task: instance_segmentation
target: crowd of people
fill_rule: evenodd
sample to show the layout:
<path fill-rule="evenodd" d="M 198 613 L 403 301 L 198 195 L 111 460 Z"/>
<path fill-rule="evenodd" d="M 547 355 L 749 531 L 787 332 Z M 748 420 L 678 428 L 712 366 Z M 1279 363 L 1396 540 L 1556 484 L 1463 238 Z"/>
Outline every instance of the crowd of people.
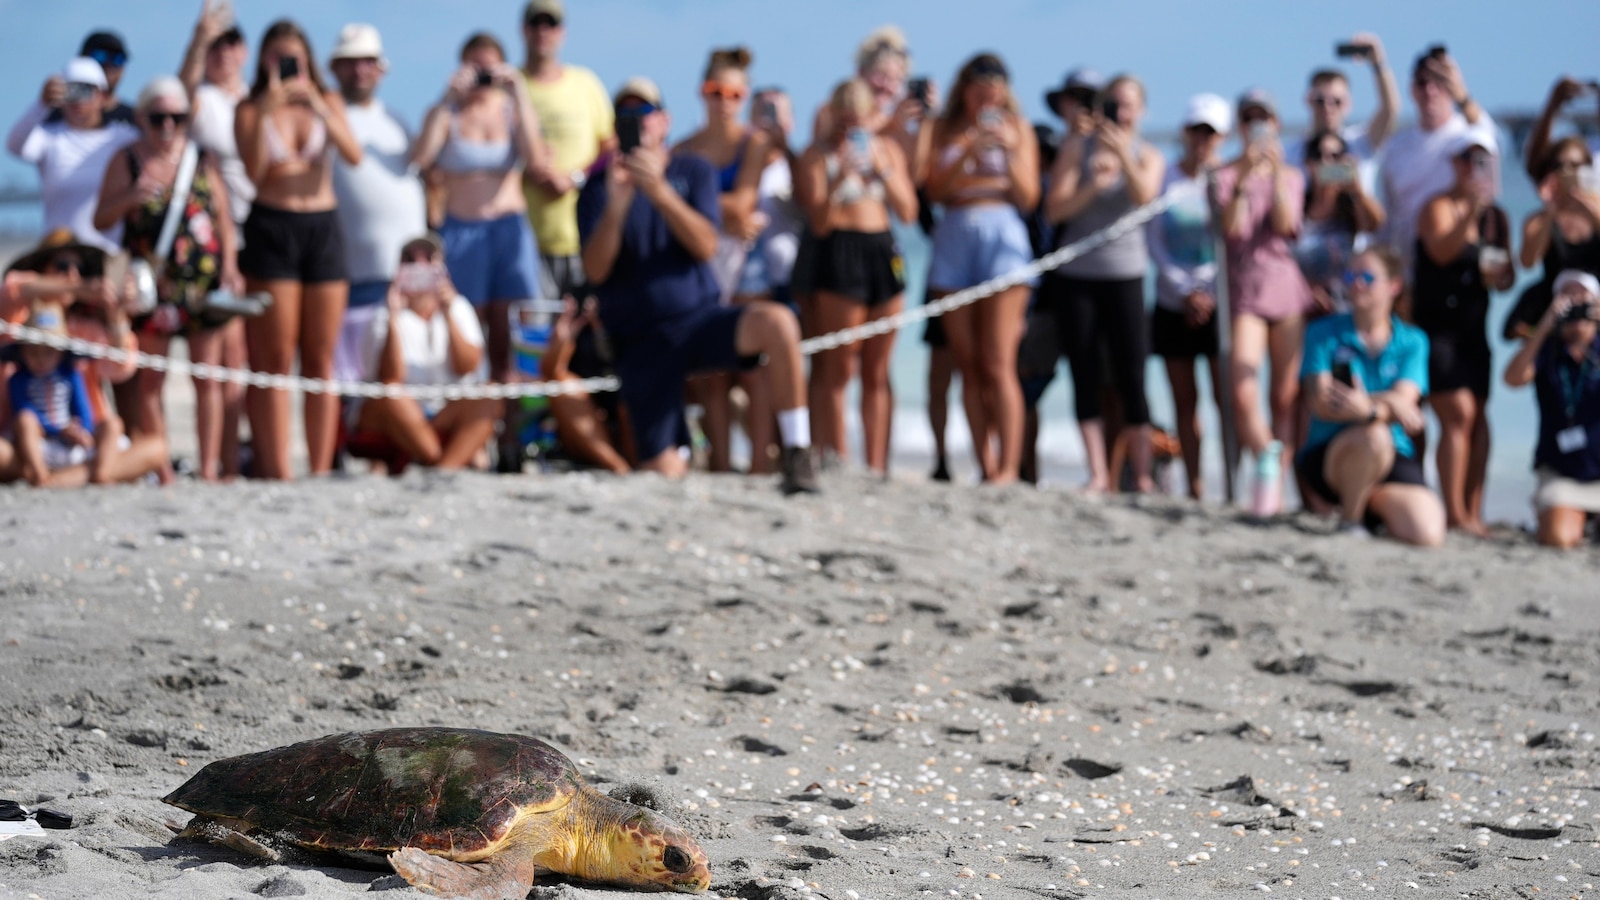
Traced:
<path fill-rule="evenodd" d="M 1495 375 L 1488 342 L 1489 294 L 1511 288 L 1518 267 L 1544 270 L 1504 325 L 1523 347 L 1501 377 L 1510 386 L 1537 385 L 1539 538 L 1571 547 L 1600 507 L 1600 199 L 1591 140 L 1555 133 L 1564 107 L 1600 88 L 1563 77 L 1527 141 L 1526 168 L 1541 198 L 1515 254 L 1511 221 L 1497 203 L 1503 169 L 1498 131 L 1445 46 L 1428 47 L 1409 68 L 1415 123 L 1401 128 L 1402 88 L 1376 35 L 1354 35 L 1337 54 L 1372 71 L 1379 107 L 1368 123 L 1351 123 L 1351 78 L 1338 67 L 1312 73 L 1305 97 L 1311 127 L 1303 140 L 1285 136 L 1276 100 L 1261 89 L 1190 97 L 1175 160 L 1141 135 L 1147 89 L 1136 76 L 1076 69 L 1044 97 L 1060 126 L 1029 123 L 1000 55 L 974 54 L 947 84 L 915 75 L 904 34 L 890 26 L 869 35 L 803 136 L 784 90 L 753 87 L 748 48 L 714 49 L 703 68 L 701 127 L 674 145 L 666 99 L 652 79 L 634 76 L 610 94 L 592 71 L 561 59 L 567 16 L 561 0 L 528 0 L 521 14 L 522 66 L 486 31 L 468 37 L 438 99 L 414 131 L 378 97 L 388 68 L 381 35 L 368 24 L 342 28 L 323 67 L 303 29 L 285 18 L 266 29 L 253 57 L 227 6 L 207 2 L 175 75 L 152 79 L 128 106 L 118 92 L 130 52 L 116 33 L 96 30 L 10 129 L 6 148 L 39 169 L 46 238 L 6 272 L 3 317 L 47 331 L 161 355 L 181 336 L 192 360 L 271 373 L 428 386 L 618 375 L 617 395 L 569 393 L 542 403 L 304 397 L 305 456 L 314 475 L 361 455 L 391 473 L 408 466 L 522 468 L 531 409 L 571 460 L 615 471 L 685 472 L 703 434 L 708 468 L 731 470 L 732 422 L 742 420 L 753 474 L 779 472 L 785 493 L 809 492 L 848 456 L 846 393 L 858 381 L 864 464 L 875 473 L 889 470 L 894 330 L 804 357 L 799 341 L 897 315 L 904 307 L 906 240 L 930 240 L 929 299 L 964 291 L 1101 231 L 1161 198 L 1153 219 L 1045 274 L 929 320 L 929 413 L 937 451 L 935 478 L 947 479 L 945 400 L 957 374 L 979 473 L 992 485 L 1036 478 L 1037 399 L 1067 356 L 1092 491 L 1154 491 L 1157 450 L 1181 457 L 1190 496 L 1203 498 L 1198 360 L 1248 460 L 1250 512 L 1278 514 L 1290 478 L 1307 507 L 1340 516 L 1342 531 L 1434 546 L 1449 528 L 1480 536 L 1490 434 L 1485 405 Z M 42 484 L 173 478 L 159 370 L 7 346 L 0 476 Z M 199 478 L 291 477 L 291 398 L 286 391 L 195 380 Z M 1173 440 L 1152 426 L 1144 373 L 1149 355 L 1162 357 L 1176 407 Z M 1427 409 L 1438 419 L 1436 491 L 1423 478 Z"/>

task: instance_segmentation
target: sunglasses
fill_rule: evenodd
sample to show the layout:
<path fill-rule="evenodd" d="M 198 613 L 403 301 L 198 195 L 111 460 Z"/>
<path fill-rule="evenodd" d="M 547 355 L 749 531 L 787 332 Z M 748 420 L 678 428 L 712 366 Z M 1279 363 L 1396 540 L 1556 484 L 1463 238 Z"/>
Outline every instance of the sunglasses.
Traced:
<path fill-rule="evenodd" d="M 1335 96 L 1323 95 L 1318 94 L 1311 97 L 1311 102 L 1313 105 L 1337 108 L 1344 106 L 1345 102 L 1344 98 Z"/>
<path fill-rule="evenodd" d="M 728 100 L 742 101 L 748 95 L 748 90 L 745 88 L 722 84 L 715 82 L 706 82 L 701 89 L 702 96 L 706 98 L 718 98 Z"/>
<path fill-rule="evenodd" d="M 189 117 L 188 113 L 151 112 L 146 114 L 146 119 L 153 128 L 161 129 L 169 122 L 176 127 L 183 127 L 188 121 Z"/>
<path fill-rule="evenodd" d="M 81 271 L 82 265 L 79 259 L 72 257 L 59 257 L 52 260 L 50 264 L 50 270 L 59 273 L 66 273 L 74 271 Z"/>
<path fill-rule="evenodd" d="M 562 24 L 561 20 L 552 15 L 545 13 L 539 13 L 530 17 L 526 20 L 526 24 L 530 27 L 536 29 L 540 28 L 553 29 L 559 28 Z"/>
<path fill-rule="evenodd" d="M 105 50 L 93 50 L 87 55 L 104 67 L 124 68 L 129 56 L 125 53 L 114 52 Z"/>
<path fill-rule="evenodd" d="M 1208 138 L 1214 136 L 1219 133 L 1216 129 L 1209 125 L 1202 123 L 1190 125 L 1184 129 L 1187 134 Z"/>
<path fill-rule="evenodd" d="M 1344 282 L 1346 286 L 1353 287 L 1357 285 L 1365 287 L 1371 287 L 1378 279 L 1377 275 L 1369 271 L 1351 271 L 1344 274 Z"/>

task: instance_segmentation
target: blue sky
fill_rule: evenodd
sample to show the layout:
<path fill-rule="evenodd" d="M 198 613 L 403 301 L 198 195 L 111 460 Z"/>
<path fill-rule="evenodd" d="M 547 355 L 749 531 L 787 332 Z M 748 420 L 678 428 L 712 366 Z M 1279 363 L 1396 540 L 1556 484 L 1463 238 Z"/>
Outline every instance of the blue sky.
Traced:
<path fill-rule="evenodd" d="M 1471 90 L 1491 109 L 1537 106 L 1559 72 L 1600 77 L 1600 4 L 1589 0 L 1511 3 L 1476 0 L 1341 0 L 1337 2 L 1195 2 L 1191 0 L 993 0 L 959 3 L 942 0 L 568 0 L 568 59 L 594 68 L 610 88 L 633 74 L 649 74 L 661 84 L 675 113 L 675 133 L 684 134 L 701 116 L 695 90 L 708 47 L 743 42 L 755 51 L 754 80 L 789 87 L 804 110 L 813 107 L 835 80 L 849 73 L 854 46 L 872 28 L 892 21 L 907 30 L 917 70 L 946 82 L 963 59 L 975 50 L 996 49 L 1009 61 L 1021 100 L 1036 118 L 1044 115 L 1041 93 L 1074 64 L 1090 64 L 1106 72 L 1131 70 L 1150 86 L 1151 126 L 1173 124 L 1190 94 L 1207 89 L 1231 96 L 1249 85 L 1262 84 L 1280 96 L 1288 122 L 1302 119 L 1304 78 L 1313 67 L 1332 63 L 1334 41 L 1360 29 L 1379 33 L 1403 78 L 1412 57 L 1429 43 L 1445 40 L 1463 64 Z M 381 94 L 414 125 L 438 94 L 464 37 L 475 29 L 491 29 L 521 56 L 517 0 L 236 0 L 241 21 L 252 40 L 277 16 L 290 15 L 305 25 L 323 59 L 340 25 L 350 21 L 370 21 L 383 31 L 394 67 Z M 46 74 L 59 68 L 89 29 L 104 25 L 123 32 L 134 54 L 123 93 L 130 98 L 151 76 L 175 70 L 200 0 L 0 0 L 7 45 L 0 57 L 0 117 L 7 126 L 22 111 Z M 1375 96 L 1367 73 L 1354 71 L 1358 115 L 1370 111 Z M 0 163 L 0 182 L 32 179 L 30 169 L 7 156 Z"/>

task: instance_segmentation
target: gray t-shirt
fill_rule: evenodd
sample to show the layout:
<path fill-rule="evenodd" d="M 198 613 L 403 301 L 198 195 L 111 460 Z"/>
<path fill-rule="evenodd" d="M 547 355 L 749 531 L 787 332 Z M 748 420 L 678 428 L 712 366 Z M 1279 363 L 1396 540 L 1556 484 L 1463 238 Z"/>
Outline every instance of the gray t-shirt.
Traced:
<path fill-rule="evenodd" d="M 1056 272 L 1065 276 L 1097 281 L 1120 281 L 1145 278 L 1149 265 L 1145 228 L 1136 228 L 1123 235 L 1058 268 Z M 1060 225 L 1057 232 L 1057 247 L 1064 246 L 1101 230 L 1135 208 L 1124 176 L 1117 186 L 1099 193 L 1085 210 Z M 1092 136 L 1086 143 L 1080 174 L 1081 183 L 1087 183 L 1093 176 L 1090 168 L 1096 147 Z M 1134 148 L 1141 155 L 1146 151 L 1147 145 L 1136 138 Z"/>
<path fill-rule="evenodd" d="M 376 98 L 364 106 L 348 105 L 346 115 L 352 133 L 363 149 L 362 163 L 352 167 L 337 156 L 334 161 L 333 185 L 338 201 L 337 214 L 343 233 L 351 284 L 391 280 L 398 264 L 400 251 L 407 241 L 422 234 L 426 228 L 426 208 L 422 184 L 409 161 L 410 138 L 404 125 Z"/>

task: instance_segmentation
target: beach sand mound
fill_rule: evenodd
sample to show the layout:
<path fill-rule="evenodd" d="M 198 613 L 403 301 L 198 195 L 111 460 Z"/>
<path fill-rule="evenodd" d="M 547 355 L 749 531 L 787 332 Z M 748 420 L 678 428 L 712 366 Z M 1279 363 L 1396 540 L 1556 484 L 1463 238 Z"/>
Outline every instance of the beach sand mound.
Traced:
<path fill-rule="evenodd" d="M 949 896 L 994 898 L 1179 897 L 1267 890 L 1290 896 L 1588 896 L 1600 878 L 1600 613 L 1597 554 L 1455 540 L 1437 553 L 1336 536 L 1311 518 L 1255 528 L 1223 510 L 1166 501 L 1092 501 L 1059 492 L 951 488 L 835 475 L 822 498 L 782 499 L 767 481 L 699 476 L 687 480 L 409 475 L 405 478 L 71 492 L 0 491 L 8 547 L 0 569 L 0 798 L 71 812 L 76 828 L 0 842 L 0 897 L 340 897 L 375 890 L 415 896 L 395 875 L 303 859 L 263 866 L 226 849 L 175 841 L 168 827 L 188 817 L 158 800 L 209 761 L 339 731 L 428 723 L 526 733 L 558 742 L 598 787 L 646 798 L 691 829 L 711 856 L 714 894 L 751 900 Z M 552 881 L 532 896 L 615 896 L 614 892 Z"/>

